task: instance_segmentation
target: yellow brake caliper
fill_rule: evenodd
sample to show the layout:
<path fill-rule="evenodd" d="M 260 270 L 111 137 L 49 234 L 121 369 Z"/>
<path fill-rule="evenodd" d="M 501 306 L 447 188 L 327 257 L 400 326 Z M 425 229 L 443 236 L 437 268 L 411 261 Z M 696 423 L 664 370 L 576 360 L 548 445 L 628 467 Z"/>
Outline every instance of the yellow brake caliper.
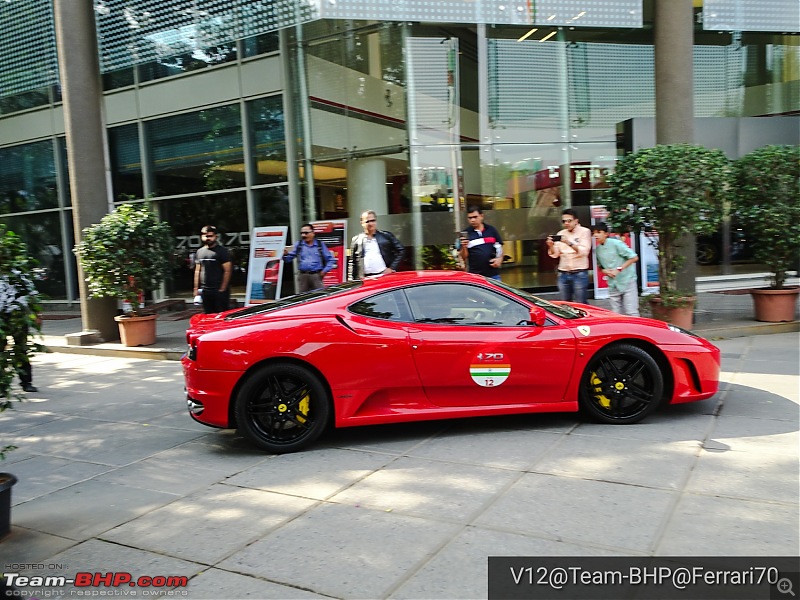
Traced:
<path fill-rule="evenodd" d="M 597 375 L 596 372 L 592 372 L 590 378 L 590 383 L 594 388 L 594 394 L 600 405 L 605 408 L 610 408 L 611 403 L 609 398 L 602 394 L 602 382 Z"/>
<path fill-rule="evenodd" d="M 309 411 L 310 399 L 310 395 L 306 394 L 299 403 L 298 408 L 297 421 L 304 424 Z"/>

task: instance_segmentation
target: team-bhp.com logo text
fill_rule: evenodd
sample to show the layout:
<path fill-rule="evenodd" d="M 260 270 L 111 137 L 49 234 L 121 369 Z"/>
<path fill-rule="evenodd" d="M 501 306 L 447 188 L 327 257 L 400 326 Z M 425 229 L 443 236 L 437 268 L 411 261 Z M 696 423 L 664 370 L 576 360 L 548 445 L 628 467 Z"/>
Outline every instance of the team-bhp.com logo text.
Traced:
<path fill-rule="evenodd" d="M 62 588 L 71 585 L 77 588 L 86 588 L 87 592 L 101 588 L 141 588 L 145 590 L 152 588 L 179 588 L 188 586 L 188 576 L 141 576 L 134 578 L 130 572 L 78 572 L 71 578 L 64 576 L 30 576 L 17 573 L 4 573 L 5 585 L 14 591 L 11 595 L 25 596 L 25 589 Z M 158 594 L 163 595 L 165 590 L 161 589 Z M 95 595 L 90 592 L 85 595 Z"/>

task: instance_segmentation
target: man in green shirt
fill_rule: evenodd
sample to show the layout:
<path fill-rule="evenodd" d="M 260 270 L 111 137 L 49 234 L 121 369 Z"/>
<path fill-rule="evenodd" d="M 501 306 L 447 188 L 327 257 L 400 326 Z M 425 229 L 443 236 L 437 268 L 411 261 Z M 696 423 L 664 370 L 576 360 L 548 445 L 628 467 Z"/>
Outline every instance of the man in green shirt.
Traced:
<path fill-rule="evenodd" d="M 621 240 L 609 237 L 608 228 L 605 222 L 599 222 L 592 227 L 593 236 L 597 242 L 596 256 L 601 272 L 607 279 L 611 309 L 615 312 L 631 316 L 639 316 L 638 304 L 639 304 L 636 273 L 634 265 L 639 259 L 636 253 Z"/>

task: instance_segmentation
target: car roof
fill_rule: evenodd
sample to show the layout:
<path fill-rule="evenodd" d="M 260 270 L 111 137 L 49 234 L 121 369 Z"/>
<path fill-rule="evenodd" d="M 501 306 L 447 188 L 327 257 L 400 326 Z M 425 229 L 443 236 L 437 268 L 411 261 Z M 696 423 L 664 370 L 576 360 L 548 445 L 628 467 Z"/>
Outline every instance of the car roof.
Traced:
<path fill-rule="evenodd" d="M 378 289 L 420 283 L 451 282 L 478 283 L 486 283 L 486 277 L 462 271 L 448 270 L 426 270 L 424 271 L 404 271 L 378 277 L 366 278 L 363 281 L 363 289 L 371 288 Z"/>

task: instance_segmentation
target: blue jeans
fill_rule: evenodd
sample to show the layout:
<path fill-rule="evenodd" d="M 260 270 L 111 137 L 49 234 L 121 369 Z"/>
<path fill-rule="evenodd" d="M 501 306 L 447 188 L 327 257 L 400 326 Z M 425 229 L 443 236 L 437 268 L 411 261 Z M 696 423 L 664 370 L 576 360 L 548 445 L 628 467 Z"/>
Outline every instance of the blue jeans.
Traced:
<path fill-rule="evenodd" d="M 587 300 L 588 272 L 586 270 L 572 273 L 562 272 L 559 271 L 557 282 L 561 300 L 572 301 L 585 304 Z"/>

